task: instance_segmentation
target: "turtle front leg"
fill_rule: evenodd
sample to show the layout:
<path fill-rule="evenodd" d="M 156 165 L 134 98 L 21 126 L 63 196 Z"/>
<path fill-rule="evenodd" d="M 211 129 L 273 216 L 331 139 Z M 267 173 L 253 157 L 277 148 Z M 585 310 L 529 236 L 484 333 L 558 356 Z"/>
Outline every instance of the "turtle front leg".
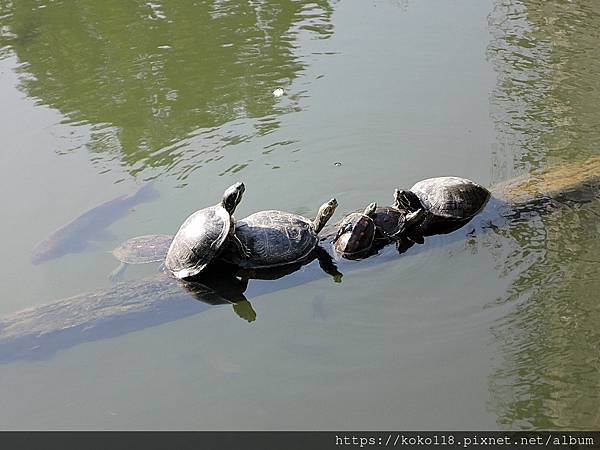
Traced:
<path fill-rule="evenodd" d="M 422 222 L 425 217 L 425 210 L 421 208 L 416 211 L 413 212 L 406 215 L 404 228 L 406 228 L 411 227 L 420 222 Z"/>
<path fill-rule="evenodd" d="M 404 253 L 413 246 L 415 245 L 415 242 L 409 238 L 404 239 L 402 238 L 396 241 L 396 248 L 399 254 L 403 254 Z"/>
<path fill-rule="evenodd" d="M 250 251 L 246 245 L 244 245 L 241 241 L 237 236 L 238 235 L 233 234 L 231 237 L 239 252 L 244 258 L 250 258 L 252 255 L 251 251 Z"/>
<path fill-rule="evenodd" d="M 408 229 L 424 221 L 425 215 L 425 211 L 421 208 L 413 212 L 409 213 L 405 216 L 405 221 L 402 227 L 395 233 L 389 236 L 390 239 L 396 239 Z"/>
<path fill-rule="evenodd" d="M 352 230 L 352 225 L 349 223 L 348 223 L 343 226 L 339 228 L 335 236 L 331 242 L 335 244 L 340 237 L 345 233 Z"/>

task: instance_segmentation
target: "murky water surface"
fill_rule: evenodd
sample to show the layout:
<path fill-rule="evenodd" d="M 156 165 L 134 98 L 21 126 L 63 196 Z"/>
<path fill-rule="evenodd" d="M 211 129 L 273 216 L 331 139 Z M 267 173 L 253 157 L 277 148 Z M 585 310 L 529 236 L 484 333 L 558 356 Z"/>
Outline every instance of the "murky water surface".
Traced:
<path fill-rule="evenodd" d="M 600 153 L 600 85 L 600 4 L 592 0 L 576 2 L 526 0 L 310 2 L 125 2 L 0 0 L 0 188 L 3 200 L 0 316 L 78 295 L 79 306 L 114 285 L 106 278 L 117 264 L 110 251 L 126 238 L 147 233 L 173 233 L 191 211 L 217 202 L 226 187 L 242 179 L 248 190 L 235 215 L 240 218 L 260 209 L 284 209 L 312 217 L 321 203 L 335 195 L 341 205 L 334 219 L 371 201 L 390 202 L 394 186 L 408 187 L 425 177 L 456 174 L 490 185 L 534 170 L 583 160 Z M 8 350 L 0 368 L 0 422 L 2 429 L 465 429 L 598 428 L 600 424 L 600 262 L 599 203 L 594 201 L 523 219 L 495 231 L 467 236 L 468 229 L 432 238 L 399 257 L 392 248 L 366 261 L 340 264 L 341 284 L 321 273 L 316 262 L 281 280 L 252 281 L 245 294 L 257 316 L 254 322 L 243 321 L 229 305 L 211 306 L 188 298 L 158 305 L 153 311 L 127 316 L 127 306 L 118 303 L 97 333 L 84 327 L 57 339 L 47 336 L 34 346 Z M 35 245 L 85 211 L 121 195 L 130 195 L 150 180 L 159 195 L 121 206 L 121 212 L 63 255 L 35 265 L 30 261 Z M 156 276 L 156 264 L 129 268 L 126 283 Z"/>

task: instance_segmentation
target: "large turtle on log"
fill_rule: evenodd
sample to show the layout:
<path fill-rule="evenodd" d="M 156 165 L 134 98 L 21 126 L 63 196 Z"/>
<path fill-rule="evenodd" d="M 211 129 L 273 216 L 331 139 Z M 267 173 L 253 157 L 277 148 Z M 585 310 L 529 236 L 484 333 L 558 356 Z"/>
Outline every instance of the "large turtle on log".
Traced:
<path fill-rule="evenodd" d="M 225 302 L 229 302 L 225 295 L 213 287 L 199 287 L 193 294 L 179 281 L 161 273 L 142 279 L 123 282 L 112 286 L 16 312 L 0 318 L 0 362 L 41 357 L 84 342 L 120 335 L 202 312 L 219 297 L 223 297 Z M 585 161 L 548 169 L 525 178 L 507 181 L 491 189 L 493 197 L 481 214 L 488 221 L 496 221 L 502 226 L 504 217 L 509 220 L 522 208 L 540 213 L 551 212 L 553 208 L 547 208 L 548 202 L 553 202 L 558 206 L 571 202 L 586 202 L 598 198 L 600 191 L 600 156 Z M 260 283 L 249 287 L 253 298 L 261 295 L 308 282 L 323 276 L 323 272 L 314 265 L 304 266 L 300 276 L 285 277 L 270 283 Z M 362 263 L 340 266 L 346 272 L 362 268 Z M 366 263 L 367 267 L 390 260 L 388 258 L 374 258 Z M 208 303 L 189 300 L 206 298 L 214 300 Z M 240 299 L 238 291 L 231 304 Z M 480 232 L 490 228 L 482 227 L 474 230 Z M 455 239 L 465 238 L 457 233 Z M 416 250 L 428 248 L 420 245 Z"/>
<path fill-rule="evenodd" d="M 309 256 L 319 243 L 319 234 L 327 222 L 332 216 L 338 204 L 335 198 L 324 203 L 320 208 L 315 219 L 311 220 L 294 213 L 274 210 L 260 211 L 238 221 L 235 227 L 235 235 L 240 239 L 244 248 L 248 249 L 249 255 L 240 255 L 238 248 L 230 246 L 229 251 L 223 254 L 223 259 L 237 266 L 248 269 L 255 269 L 277 267 L 300 262 Z"/>
<path fill-rule="evenodd" d="M 243 183 L 239 182 L 229 187 L 224 193 L 222 201 L 216 205 L 196 211 L 186 219 L 177 232 L 168 250 L 165 262 L 166 267 L 174 277 L 181 279 L 191 278 L 202 272 L 221 250 L 227 239 L 236 244 L 241 254 L 245 257 L 249 256 L 248 250 L 240 241 L 236 235 L 233 214 L 243 195 L 245 188 Z"/>
<path fill-rule="evenodd" d="M 419 233 L 425 236 L 460 228 L 474 217 L 485 206 L 491 195 L 488 189 L 468 179 L 454 176 L 446 176 L 426 179 L 418 182 L 407 191 L 396 190 L 397 205 L 413 211 L 424 211 L 424 217 L 419 226 Z"/>

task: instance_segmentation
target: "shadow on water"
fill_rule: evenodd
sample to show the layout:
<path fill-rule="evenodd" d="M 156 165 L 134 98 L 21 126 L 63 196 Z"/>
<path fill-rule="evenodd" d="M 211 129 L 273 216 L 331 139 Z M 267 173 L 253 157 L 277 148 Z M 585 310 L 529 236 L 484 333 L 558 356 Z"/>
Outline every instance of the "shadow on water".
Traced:
<path fill-rule="evenodd" d="M 199 167 L 221 158 L 226 147 L 269 133 L 279 127 L 279 115 L 299 109 L 298 96 L 290 95 L 281 100 L 273 96 L 273 89 L 280 86 L 287 88 L 300 74 L 306 65 L 296 52 L 298 35 L 305 32 L 317 38 L 328 38 L 333 32 L 331 22 L 332 6 L 325 0 L 308 3 L 287 1 L 177 2 L 135 2 L 78 0 L 45 2 L 0 0 L 0 57 L 14 54 L 18 58 L 21 89 L 40 103 L 59 110 L 67 122 L 76 125 L 89 124 L 91 136 L 86 148 L 104 160 L 119 159 L 132 175 L 151 167 L 160 167 L 183 179 Z M 250 125 L 223 127 L 238 119 L 250 119 Z M 192 149 L 184 141 L 199 135 Z"/>
<path fill-rule="evenodd" d="M 597 429 L 600 425 L 600 312 L 598 300 L 600 285 L 600 239 L 600 205 L 597 201 L 569 205 L 553 214 L 512 221 L 509 227 L 486 236 L 488 248 L 496 255 L 504 277 L 511 280 L 511 286 L 496 304 L 510 306 L 509 312 L 492 325 L 492 333 L 501 352 L 489 381 L 491 395 L 490 408 L 496 413 L 499 426 L 516 429 Z M 498 74 L 498 84 L 490 99 L 499 136 L 494 169 L 496 180 L 511 176 L 513 170 L 520 172 L 597 155 L 600 148 L 600 130 L 597 125 L 600 120 L 600 80 L 597 76 L 600 66 L 600 4 L 592 0 L 576 2 L 529 0 L 497 1 L 489 19 L 492 36 L 489 54 Z"/>

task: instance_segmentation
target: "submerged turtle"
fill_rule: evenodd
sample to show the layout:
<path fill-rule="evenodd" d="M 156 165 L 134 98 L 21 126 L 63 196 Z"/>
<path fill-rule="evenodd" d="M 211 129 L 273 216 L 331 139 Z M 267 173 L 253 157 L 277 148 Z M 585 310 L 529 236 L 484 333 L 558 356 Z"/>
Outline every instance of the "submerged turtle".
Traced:
<path fill-rule="evenodd" d="M 333 247 L 338 254 L 347 258 L 360 257 L 370 249 L 375 238 L 376 230 L 375 224 L 373 220 L 378 205 L 374 202 L 366 207 L 363 212 L 353 212 L 344 217 L 338 226 L 338 230 L 332 241 Z"/>
<path fill-rule="evenodd" d="M 143 264 L 164 261 L 169 247 L 173 239 L 172 235 L 153 234 L 149 235 L 139 236 L 129 239 L 113 250 L 112 254 L 122 263 L 109 275 L 109 279 L 114 282 L 121 280 L 128 265 L 133 264 Z"/>
<path fill-rule="evenodd" d="M 421 208 L 425 210 L 425 216 L 419 228 L 423 235 L 428 235 L 451 231 L 465 224 L 482 209 L 490 198 L 489 190 L 470 180 L 458 177 L 448 176 L 425 179 L 418 182 L 408 191 L 398 190 L 398 205 L 410 210 L 416 211 Z"/>
<path fill-rule="evenodd" d="M 227 189 L 224 193 L 222 201 L 218 204 L 195 212 L 186 219 L 179 229 L 168 250 L 165 262 L 167 269 L 177 278 L 182 279 L 192 277 L 200 273 L 215 257 L 219 252 L 227 239 L 237 245 L 242 256 L 247 258 L 248 254 L 247 248 L 236 238 L 233 214 L 243 195 L 245 188 L 244 183 L 238 182 Z"/>
<path fill-rule="evenodd" d="M 274 210 L 260 211 L 238 221 L 235 227 L 235 232 L 245 248 L 249 250 L 250 256 L 240 255 L 236 248 L 231 248 L 222 256 L 225 260 L 242 268 L 254 269 L 281 266 L 298 262 L 310 256 L 319 241 L 318 234 L 332 216 L 338 204 L 335 198 L 323 204 L 318 211 L 316 218 L 312 221 L 302 216 L 287 212 Z"/>

